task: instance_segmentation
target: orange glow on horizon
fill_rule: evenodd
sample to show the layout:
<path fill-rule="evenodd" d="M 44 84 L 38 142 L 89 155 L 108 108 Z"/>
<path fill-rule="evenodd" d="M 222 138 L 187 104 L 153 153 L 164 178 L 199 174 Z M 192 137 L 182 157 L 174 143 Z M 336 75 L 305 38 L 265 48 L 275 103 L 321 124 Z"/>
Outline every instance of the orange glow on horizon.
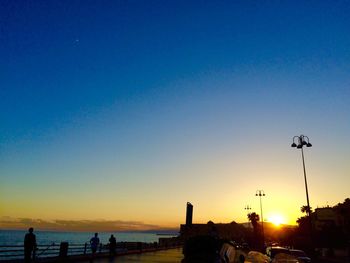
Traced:
<path fill-rule="evenodd" d="M 286 222 L 285 218 L 280 214 L 275 213 L 277 214 L 273 214 L 268 217 L 268 221 L 275 225 L 277 227 L 278 227 L 282 224 L 285 224 Z"/>

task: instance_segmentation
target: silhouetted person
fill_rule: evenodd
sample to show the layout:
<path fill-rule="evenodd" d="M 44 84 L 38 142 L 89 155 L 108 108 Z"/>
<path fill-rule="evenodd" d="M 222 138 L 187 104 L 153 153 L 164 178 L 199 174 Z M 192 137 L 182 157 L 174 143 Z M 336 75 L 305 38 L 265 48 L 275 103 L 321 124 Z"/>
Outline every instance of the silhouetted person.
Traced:
<path fill-rule="evenodd" d="M 93 254 L 95 254 L 97 250 L 98 246 L 100 242 L 99 238 L 98 237 L 98 233 L 95 233 L 94 238 L 93 236 L 90 240 L 91 249 Z"/>
<path fill-rule="evenodd" d="M 29 262 L 31 262 L 32 255 L 33 253 L 33 259 L 34 261 L 35 253 L 36 248 L 37 250 L 36 237 L 34 233 L 33 234 L 33 229 L 32 227 L 28 230 L 29 232 L 25 235 L 24 242 L 24 259 L 26 263 Z"/>
<path fill-rule="evenodd" d="M 109 252 L 110 256 L 115 256 L 116 254 L 116 248 L 117 244 L 116 239 L 112 234 L 111 237 L 109 239 Z"/>

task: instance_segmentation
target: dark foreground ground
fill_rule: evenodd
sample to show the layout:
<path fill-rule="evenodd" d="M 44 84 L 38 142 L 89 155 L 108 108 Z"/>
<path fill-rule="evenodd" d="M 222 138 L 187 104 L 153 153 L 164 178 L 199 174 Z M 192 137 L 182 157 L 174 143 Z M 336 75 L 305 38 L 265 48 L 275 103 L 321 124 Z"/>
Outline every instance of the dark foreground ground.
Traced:
<path fill-rule="evenodd" d="M 88 263 L 92 262 L 95 263 L 181 263 L 184 257 L 182 253 L 182 247 L 180 248 L 173 248 L 165 250 L 151 251 L 140 253 L 134 253 L 123 255 L 119 255 L 113 258 L 109 258 L 106 254 L 99 257 L 93 259 L 88 256 L 72 258 L 68 260 L 63 261 L 58 258 L 45 259 L 36 261 L 36 262 L 41 263 L 56 263 L 60 262 L 75 263 L 73 262 Z M 350 263 L 350 258 L 348 257 L 339 258 L 339 257 L 325 257 L 321 258 L 313 259 L 311 263 Z M 204 263 L 200 260 L 191 261 L 187 260 L 188 263 Z M 6 261 L 13 263 L 22 263 L 24 260 L 17 260 L 15 261 Z M 205 262 L 209 262 L 206 259 Z"/>
<path fill-rule="evenodd" d="M 350 259 L 349 257 L 337 258 L 332 258 L 328 257 L 330 258 L 320 258 L 314 261 L 311 262 L 320 263 L 350 263 Z"/>
<path fill-rule="evenodd" d="M 93 262 L 96 263 L 142 263 L 171 263 L 169 262 L 175 263 L 179 262 L 180 263 L 183 258 L 182 249 L 183 248 L 174 248 L 176 249 L 161 250 L 159 251 L 149 252 L 138 254 L 132 254 L 120 256 L 116 257 L 112 259 L 108 258 L 102 258 L 94 259 Z M 92 261 L 79 261 L 85 263 L 91 262 Z"/>
<path fill-rule="evenodd" d="M 153 252 L 149 252 L 137 254 L 132 254 L 121 256 L 115 257 L 114 259 L 106 258 L 101 258 L 93 260 L 93 263 L 181 263 L 182 259 L 184 258 L 182 252 L 182 248 L 177 248 L 173 249 L 163 250 Z M 350 258 L 319 258 L 312 261 L 314 263 L 350 263 Z M 85 263 L 89 263 L 92 261 L 79 261 Z"/>

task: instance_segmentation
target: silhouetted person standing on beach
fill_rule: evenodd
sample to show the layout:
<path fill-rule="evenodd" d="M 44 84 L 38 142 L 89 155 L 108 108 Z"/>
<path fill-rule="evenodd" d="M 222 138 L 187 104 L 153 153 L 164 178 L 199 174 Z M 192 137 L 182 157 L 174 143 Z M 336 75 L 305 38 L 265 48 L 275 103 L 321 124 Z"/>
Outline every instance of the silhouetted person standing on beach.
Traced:
<path fill-rule="evenodd" d="M 109 250 L 110 256 L 115 256 L 116 254 L 116 248 L 117 244 L 116 239 L 112 234 L 111 237 L 109 239 Z"/>
<path fill-rule="evenodd" d="M 29 232 L 25 235 L 24 242 L 24 259 L 26 263 L 29 262 L 27 263 L 31 262 L 32 252 L 33 254 L 33 259 L 34 261 L 35 253 L 36 248 L 37 250 L 36 238 L 35 234 L 33 232 L 33 228 L 29 228 Z"/>
<path fill-rule="evenodd" d="M 95 233 L 94 237 L 91 238 L 90 242 L 92 253 L 95 254 L 97 250 L 98 246 L 100 242 L 99 238 L 98 237 L 98 233 Z"/>

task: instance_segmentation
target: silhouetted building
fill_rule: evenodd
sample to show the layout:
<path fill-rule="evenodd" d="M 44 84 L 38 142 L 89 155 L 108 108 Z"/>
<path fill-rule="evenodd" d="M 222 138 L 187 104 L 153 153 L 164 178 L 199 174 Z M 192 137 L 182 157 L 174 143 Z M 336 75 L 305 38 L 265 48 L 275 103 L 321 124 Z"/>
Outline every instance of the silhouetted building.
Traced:
<path fill-rule="evenodd" d="M 187 202 L 186 215 L 186 226 L 190 226 L 192 225 L 193 213 L 193 205 L 191 203 Z"/>
<path fill-rule="evenodd" d="M 219 238 L 223 238 L 231 240 L 242 240 L 245 236 L 248 230 L 242 225 L 238 224 L 234 222 L 228 223 L 222 223 L 214 224 L 211 220 L 206 224 L 192 224 L 193 214 L 193 205 L 187 201 L 186 218 L 186 224 L 180 224 L 180 236 L 182 240 L 186 240 L 189 238 L 196 236 L 201 236 L 206 235 L 213 236 Z"/>
<path fill-rule="evenodd" d="M 314 213 L 314 226 L 316 230 L 322 230 L 323 228 L 328 226 L 343 227 L 344 223 L 344 219 L 341 215 L 337 213 L 335 209 L 331 207 L 325 207 L 323 208 L 316 208 Z"/>
<path fill-rule="evenodd" d="M 210 221 L 206 224 L 193 224 L 190 226 L 183 225 L 185 224 L 180 225 L 180 236 L 182 240 L 186 240 L 191 237 L 207 235 L 230 240 L 240 241 L 244 240 L 249 230 L 240 224 L 235 223 L 237 222 L 225 223 L 216 223 L 216 224 Z"/>

